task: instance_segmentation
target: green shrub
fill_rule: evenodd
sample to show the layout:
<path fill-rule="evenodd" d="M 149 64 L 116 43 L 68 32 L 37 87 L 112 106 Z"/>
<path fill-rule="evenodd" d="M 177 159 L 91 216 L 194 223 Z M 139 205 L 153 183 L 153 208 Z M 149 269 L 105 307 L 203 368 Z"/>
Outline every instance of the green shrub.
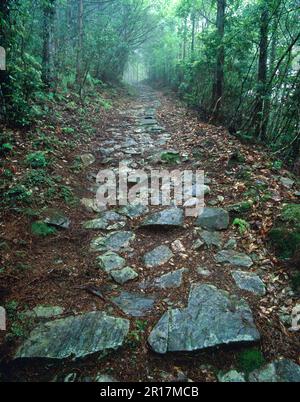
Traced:
<path fill-rule="evenodd" d="M 238 229 L 241 235 L 245 234 L 250 228 L 250 226 L 248 222 L 242 219 L 236 218 L 233 222 L 233 226 L 234 226 L 238 227 Z"/>
<path fill-rule="evenodd" d="M 33 168 L 42 168 L 47 166 L 48 164 L 48 163 L 45 156 L 45 152 L 40 151 L 36 151 L 38 152 L 35 152 L 28 154 L 25 160 L 27 165 Z"/>
<path fill-rule="evenodd" d="M 41 221 L 37 221 L 32 224 L 31 229 L 32 232 L 35 236 L 44 237 L 51 235 L 56 233 L 56 230 L 52 227 Z"/>
<path fill-rule="evenodd" d="M 4 195 L 10 204 L 23 203 L 30 203 L 32 198 L 32 191 L 27 189 L 24 185 L 16 185 L 8 190 Z"/>
<path fill-rule="evenodd" d="M 178 153 L 172 152 L 163 152 L 161 155 L 161 160 L 168 163 L 172 164 L 179 163 L 180 161 L 180 155 Z"/>
<path fill-rule="evenodd" d="M 269 233 L 269 238 L 276 251 L 276 254 L 279 258 L 284 259 L 292 258 L 297 250 L 300 248 L 300 232 L 296 231 L 292 231 L 286 228 L 273 228 Z"/>

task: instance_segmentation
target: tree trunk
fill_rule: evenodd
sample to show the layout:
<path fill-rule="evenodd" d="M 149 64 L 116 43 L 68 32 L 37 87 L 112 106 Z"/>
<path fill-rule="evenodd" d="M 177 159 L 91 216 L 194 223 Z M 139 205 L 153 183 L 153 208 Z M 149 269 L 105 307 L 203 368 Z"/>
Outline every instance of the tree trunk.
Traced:
<path fill-rule="evenodd" d="M 84 7 L 83 0 L 79 0 L 78 15 L 78 40 L 77 59 L 76 80 L 77 84 L 81 85 L 80 84 L 80 82 L 82 78 L 82 68 L 83 54 L 82 56 L 83 48 L 83 34 L 84 36 L 83 27 L 83 23 Z"/>
<path fill-rule="evenodd" d="M 217 5 L 217 19 L 216 23 L 218 34 L 218 42 L 217 57 L 216 66 L 215 81 L 213 87 L 213 94 L 212 98 L 213 100 L 212 105 L 213 115 L 213 119 L 217 120 L 220 119 L 220 114 L 223 94 L 224 84 L 224 70 L 225 54 L 225 50 L 223 40 L 224 40 L 225 24 L 225 18 L 226 0 L 218 0 Z"/>
<path fill-rule="evenodd" d="M 9 0 L 2 0 L 0 4 L 0 19 L 2 20 L 2 24 L 0 20 L 0 44 L 4 49 L 6 53 L 9 48 L 10 44 L 9 32 L 7 32 L 7 26 L 9 26 Z M 0 115 L 5 115 L 6 109 L 10 99 L 10 78 L 9 73 L 7 69 L 3 70 L 0 70 Z"/>
<path fill-rule="evenodd" d="M 265 103 L 267 92 L 267 77 L 268 71 L 267 67 L 268 57 L 268 42 L 269 20 L 269 13 L 267 3 L 263 3 L 261 12 L 260 29 L 260 39 L 259 52 L 258 75 L 258 85 L 256 105 L 254 114 L 255 120 L 255 131 L 256 137 L 264 141 L 266 137 L 266 131 L 268 123 L 267 118 L 264 112 L 265 107 Z"/>
<path fill-rule="evenodd" d="M 196 17 L 195 12 L 193 9 L 192 16 L 192 32 L 191 49 L 191 59 L 194 60 L 195 46 L 195 40 L 196 22 Z"/>
<path fill-rule="evenodd" d="M 54 29 L 55 7 L 55 0 L 49 0 L 48 3 L 44 6 L 43 11 L 44 26 L 43 33 L 43 51 L 42 74 L 42 78 L 47 88 L 50 88 L 51 84 L 53 80 L 54 52 Z"/>

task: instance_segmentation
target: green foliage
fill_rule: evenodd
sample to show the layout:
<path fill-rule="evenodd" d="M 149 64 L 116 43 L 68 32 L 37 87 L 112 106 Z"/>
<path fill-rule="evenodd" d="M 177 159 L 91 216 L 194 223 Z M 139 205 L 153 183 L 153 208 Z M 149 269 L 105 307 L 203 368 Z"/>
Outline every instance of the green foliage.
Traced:
<path fill-rule="evenodd" d="M 73 128 L 69 127 L 64 127 L 63 129 L 62 127 L 62 132 L 65 134 L 70 135 L 75 133 L 75 130 Z"/>
<path fill-rule="evenodd" d="M 175 164 L 180 162 L 180 155 L 178 153 L 172 152 L 163 152 L 161 155 L 161 160 L 167 163 L 171 164 Z"/>
<path fill-rule="evenodd" d="M 269 238 L 273 247 L 274 247 L 276 253 L 279 258 L 284 259 L 292 258 L 297 250 L 299 250 L 300 246 L 300 231 L 294 231 L 284 227 L 281 228 L 273 228 L 269 233 Z"/>
<path fill-rule="evenodd" d="M 282 211 L 281 218 L 283 221 L 294 224 L 300 228 L 300 204 L 289 204 L 284 207 Z"/>
<path fill-rule="evenodd" d="M 69 186 L 61 186 L 60 189 L 60 195 L 63 199 L 68 205 L 76 205 L 78 201 L 78 200 L 75 196 L 72 190 Z"/>
<path fill-rule="evenodd" d="M 52 227 L 41 221 L 36 221 L 38 222 L 34 222 L 31 227 L 31 232 L 32 230 L 33 235 L 40 237 L 46 237 L 50 235 L 56 234 L 56 230 Z"/>
<path fill-rule="evenodd" d="M 32 191 L 27 188 L 23 185 L 17 184 L 9 189 L 4 195 L 4 197 L 9 204 L 14 205 L 21 203 L 29 204 L 31 202 L 32 196 Z"/>
<path fill-rule="evenodd" d="M 244 235 L 250 228 L 250 226 L 248 222 L 242 219 L 236 218 L 233 222 L 233 226 L 236 226 L 238 229 L 241 235 Z"/>
<path fill-rule="evenodd" d="M 6 303 L 5 306 L 7 317 L 11 323 L 8 334 L 6 336 L 6 341 L 12 341 L 18 338 L 25 338 L 28 334 L 29 329 L 32 324 L 32 320 L 27 318 L 29 317 L 23 312 L 18 311 L 19 307 L 19 303 L 14 300 Z"/>
<path fill-rule="evenodd" d="M 30 171 L 25 175 L 24 180 L 24 184 L 27 186 L 39 187 L 48 186 L 50 187 L 55 185 L 54 181 L 44 169 L 36 169 Z"/>
<path fill-rule="evenodd" d="M 300 292 L 300 272 L 296 273 L 292 276 L 291 282 L 292 286 L 292 287 L 295 292 Z"/>
<path fill-rule="evenodd" d="M 258 348 L 254 348 L 250 349 L 247 349 L 243 351 L 238 354 L 238 368 L 248 376 L 251 372 L 262 367 L 265 363 L 266 362 L 262 353 Z"/>
<path fill-rule="evenodd" d="M 147 327 L 147 321 L 141 320 L 137 320 L 135 324 L 135 329 L 131 331 L 130 332 L 128 335 L 128 344 L 133 348 L 137 347 L 140 343 L 145 332 Z"/>
<path fill-rule="evenodd" d="M 45 152 L 41 151 L 37 151 L 29 154 L 26 156 L 25 161 L 27 165 L 33 168 L 40 168 L 45 167 L 49 164 L 48 163 L 45 156 Z"/>
<path fill-rule="evenodd" d="M 5 143 L 0 145 L 0 155 L 4 155 L 10 153 L 13 149 L 13 145 L 10 143 Z"/>

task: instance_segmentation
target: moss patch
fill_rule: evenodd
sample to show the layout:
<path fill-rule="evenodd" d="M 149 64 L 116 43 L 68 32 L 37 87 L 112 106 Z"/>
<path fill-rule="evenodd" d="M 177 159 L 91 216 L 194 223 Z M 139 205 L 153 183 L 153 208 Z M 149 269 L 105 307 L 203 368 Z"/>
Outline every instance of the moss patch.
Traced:
<path fill-rule="evenodd" d="M 238 368 L 248 376 L 251 372 L 261 367 L 265 364 L 265 360 L 263 355 L 261 351 L 257 348 L 252 348 L 254 349 L 248 349 L 243 351 L 239 353 L 238 358 Z"/>

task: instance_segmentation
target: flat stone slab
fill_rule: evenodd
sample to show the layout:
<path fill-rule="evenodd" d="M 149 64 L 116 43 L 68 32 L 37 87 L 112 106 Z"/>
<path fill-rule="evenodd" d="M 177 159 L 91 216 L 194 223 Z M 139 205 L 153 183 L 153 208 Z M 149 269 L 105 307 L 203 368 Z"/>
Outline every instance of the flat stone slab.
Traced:
<path fill-rule="evenodd" d="M 64 310 L 65 309 L 59 306 L 48 306 L 38 305 L 26 314 L 28 316 L 35 318 L 43 319 L 47 319 L 55 317 L 57 317 L 63 314 Z"/>
<path fill-rule="evenodd" d="M 162 275 L 161 277 L 155 279 L 153 285 L 156 287 L 164 289 L 173 288 L 177 288 L 181 286 L 184 272 L 188 271 L 187 269 L 183 268 L 182 269 Z"/>
<path fill-rule="evenodd" d="M 234 250 L 222 250 L 216 254 L 215 259 L 218 263 L 229 263 L 230 265 L 242 267 L 249 268 L 253 265 L 253 261 L 252 260 L 249 256 L 244 253 L 237 252 Z"/>
<path fill-rule="evenodd" d="M 15 355 L 14 359 L 25 358 L 65 359 L 69 358 L 80 359 L 105 350 L 116 349 L 122 346 L 128 333 L 130 324 L 128 320 L 124 319 L 107 316 L 105 312 L 92 312 L 77 316 L 73 316 L 48 322 L 37 327 L 33 330 L 26 341 L 20 346 Z"/>
<path fill-rule="evenodd" d="M 202 227 L 204 229 L 215 231 L 228 229 L 229 223 L 229 213 L 225 210 L 221 208 L 204 208 L 203 211 L 196 220 L 195 225 L 198 226 Z"/>
<path fill-rule="evenodd" d="M 96 159 L 94 155 L 90 154 L 84 154 L 80 156 L 81 161 L 84 166 L 87 167 L 93 164 L 94 162 L 95 164 Z"/>
<path fill-rule="evenodd" d="M 287 359 L 278 360 L 271 363 L 257 370 L 256 370 L 249 374 L 249 381 L 252 382 L 300 382 L 300 366 L 292 361 Z"/>
<path fill-rule="evenodd" d="M 112 302 L 118 306 L 124 313 L 130 316 L 137 317 L 142 317 L 148 314 L 152 309 L 155 302 L 155 298 L 141 294 L 128 292 L 122 292 L 118 297 L 112 298 Z"/>
<path fill-rule="evenodd" d="M 156 352 L 162 354 L 167 352 L 200 350 L 221 345 L 225 345 L 246 342 L 255 342 L 260 339 L 260 335 L 254 324 L 252 313 L 250 308 L 246 301 L 208 284 L 197 284 L 193 285 L 189 296 L 188 307 L 184 309 L 173 309 L 168 311 L 163 315 L 150 334 L 148 341 L 152 349 Z"/>
<path fill-rule="evenodd" d="M 147 218 L 145 220 L 142 224 L 141 226 L 144 227 L 182 227 L 184 222 L 184 211 L 178 208 L 170 208 L 172 209 L 167 209 L 153 214 Z"/>
<path fill-rule="evenodd" d="M 126 216 L 131 219 L 137 218 L 145 215 L 149 212 L 149 208 L 139 203 L 135 203 L 137 204 L 132 204 L 122 207 L 119 211 L 119 213 Z"/>
<path fill-rule="evenodd" d="M 240 289 L 248 291 L 261 296 L 265 295 L 266 291 L 265 285 L 264 284 L 262 280 L 255 274 L 250 272 L 238 271 L 233 271 L 231 274 L 236 284 Z"/>
<path fill-rule="evenodd" d="M 118 231 L 110 234 L 104 237 L 100 237 L 95 239 L 91 242 L 91 251 L 114 251 L 118 252 L 120 251 L 124 251 L 129 248 L 130 244 L 135 238 L 135 233 L 128 231 Z"/>
<path fill-rule="evenodd" d="M 235 370 L 231 370 L 225 373 L 219 373 L 217 376 L 219 382 L 232 382 L 236 383 L 241 382 L 246 382 L 245 375 L 242 373 L 238 372 Z"/>
<path fill-rule="evenodd" d="M 71 222 L 69 218 L 62 212 L 58 210 L 54 210 L 51 209 L 47 210 L 43 213 L 44 217 L 44 222 L 49 225 L 56 227 L 60 229 L 69 229 Z"/>
<path fill-rule="evenodd" d="M 82 226 L 86 229 L 99 230 L 115 230 L 120 229 L 125 226 L 126 218 L 115 212 L 111 211 L 107 211 L 102 214 L 100 218 L 88 221 Z"/>
<path fill-rule="evenodd" d="M 102 269 L 106 272 L 109 273 L 112 271 L 119 270 L 126 266 L 126 260 L 117 254 L 112 252 L 108 252 L 103 255 L 98 257 L 97 260 L 100 267 Z"/>
<path fill-rule="evenodd" d="M 118 284 L 123 285 L 126 283 L 135 279 L 139 276 L 137 272 L 135 271 L 130 267 L 126 267 L 120 270 L 114 270 L 110 272 L 110 273 L 112 277 Z"/>
<path fill-rule="evenodd" d="M 174 255 L 170 249 L 169 247 L 162 245 L 164 246 L 159 246 L 153 250 L 144 255 L 144 262 L 147 267 L 154 267 L 162 265 L 168 262 Z"/>
<path fill-rule="evenodd" d="M 202 231 L 200 234 L 201 239 L 203 240 L 207 247 L 216 246 L 214 247 L 221 248 L 222 244 L 222 235 L 219 233 L 221 232 Z"/>

